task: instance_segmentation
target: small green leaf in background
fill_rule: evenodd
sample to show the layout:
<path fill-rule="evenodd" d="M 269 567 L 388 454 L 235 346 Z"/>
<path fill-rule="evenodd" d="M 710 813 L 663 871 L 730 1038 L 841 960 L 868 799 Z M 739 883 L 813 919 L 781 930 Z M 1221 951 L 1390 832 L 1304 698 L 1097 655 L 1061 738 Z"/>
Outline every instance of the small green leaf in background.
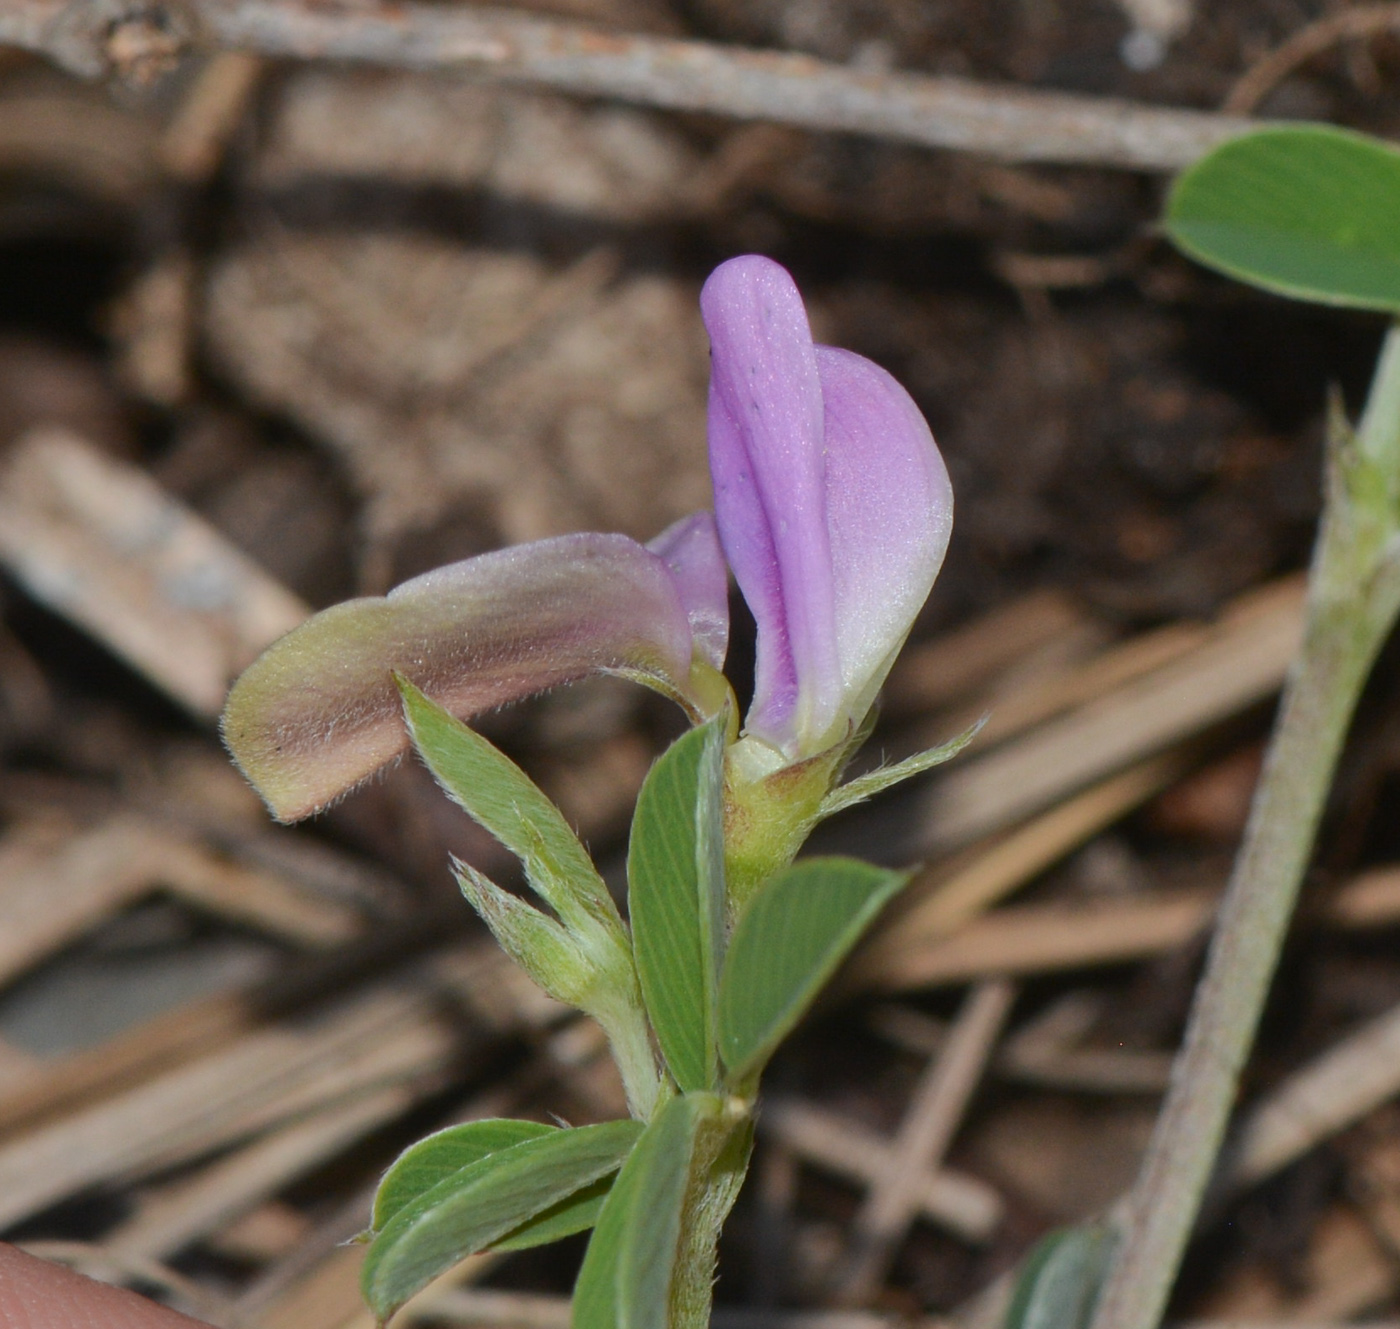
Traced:
<path fill-rule="evenodd" d="M 1168 235 L 1186 254 L 1235 278 L 1281 294 L 1324 303 L 1400 313 L 1400 151 L 1365 135 L 1324 125 L 1298 125 L 1264 129 L 1223 143 L 1180 175 L 1171 192 L 1164 221 Z"/>
<path fill-rule="evenodd" d="M 629 907 L 638 975 L 650 1019 L 668 1066 L 682 1091 L 714 1089 L 717 1072 L 714 1025 L 714 1007 L 722 945 L 724 909 L 722 799 L 723 763 L 726 715 L 722 714 L 679 738 L 654 764 L 638 796 L 628 852 Z"/>
<path fill-rule="evenodd" d="M 690 1094 L 672 1098 L 649 1124 L 619 1174 L 597 1220 L 574 1291 L 571 1329 L 668 1329 L 671 1287 L 681 1234 L 682 1213 L 699 1126 L 705 1117 L 719 1115 L 720 1099 L 711 1094 Z"/>
<path fill-rule="evenodd" d="M 556 807 L 513 761 L 401 677 L 398 682 L 413 742 L 439 784 L 463 808 L 523 862 L 530 885 L 544 898 L 571 932 L 587 934 L 601 928 L 620 939 L 625 935 L 615 906 L 588 853 Z"/>
<path fill-rule="evenodd" d="M 732 1082 L 741 1083 L 755 1074 L 811 1004 L 819 990 L 883 906 L 908 879 L 908 875 L 847 858 L 817 858 L 800 861 L 774 877 L 761 888 L 739 920 L 728 949 L 719 994 L 720 1048 Z"/>
<path fill-rule="evenodd" d="M 1026 1259 L 1020 1271 L 1005 1322 L 1005 1329 L 1086 1329 L 1096 1305 L 1114 1246 L 1114 1233 L 1104 1225 L 1086 1225 L 1051 1232 L 1036 1245 Z"/>
<path fill-rule="evenodd" d="M 380 1231 L 400 1209 L 456 1172 L 493 1154 L 527 1140 L 553 1133 L 557 1128 L 537 1122 L 490 1118 L 448 1127 L 421 1140 L 403 1152 L 385 1174 L 375 1198 L 371 1229 Z"/>
<path fill-rule="evenodd" d="M 638 1139 L 642 1129 L 638 1122 L 624 1120 L 566 1130 L 555 1130 L 492 1153 L 450 1175 L 397 1210 L 370 1245 L 361 1274 L 365 1301 L 383 1322 L 410 1297 L 461 1260 L 500 1241 L 529 1221 L 618 1169 Z"/>

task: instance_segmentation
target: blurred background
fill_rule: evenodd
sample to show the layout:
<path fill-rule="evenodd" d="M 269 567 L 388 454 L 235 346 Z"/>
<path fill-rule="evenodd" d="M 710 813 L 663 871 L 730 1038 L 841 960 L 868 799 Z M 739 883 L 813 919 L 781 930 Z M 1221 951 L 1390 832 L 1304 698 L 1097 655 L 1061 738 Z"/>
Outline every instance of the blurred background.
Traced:
<path fill-rule="evenodd" d="M 584 1123 L 626 1111 L 596 1030 L 545 1000 L 498 955 L 451 883 L 449 851 L 513 882 L 505 855 L 406 762 L 304 828 L 275 827 L 222 753 L 215 722 L 228 681 L 266 644 L 316 608 L 507 543 L 587 528 L 647 537 L 710 499 L 703 438 L 708 353 L 695 298 L 708 270 L 735 252 L 769 253 L 798 278 L 819 339 L 871 356 L 905 383 L 929 418 L 954 478 L 958 519 L 946 566 L 890 685 L 869 759 L 904 756 L 992 713 L 977 744 L 949 768 L 827 826 L 818 845 L 921 868 L 915 884 L 772 1068 L 753 1171 L 721 1248 L 720 1322 L 773 1329 L 888 1329 L 910 1321 L 992 1323 L 1006 1272 L 1047 1229 L 1100 1212 L 1129 1185 L 1152 1122 L 1297 633 L 1329 399 L 1359 408 L 1383 325 L 1378 319 L 1294 305 L 1216 279 L 1177 256 L 1154 230 L 1168 175 L 1091 159 L 1060 165 L 472 80 L 461 75 L 267 60 L 254 49 L 140 59 L 83 80 L 37 53 L 0 47 L 0 1233 L 231 1329 L 363 1329 L 353 1245 L 379 1173 L 407 1142 L 455 1119 L 511 1114 Z M 1391 649 L 1368 689 L 1246 1088 L 1238 1132 L 1173 1312 L 1191 1320 L 1346 1322 L 1400 1311 L 1400 681 Z M 1400 6 L 1268 0 L 560 0 L 528 12 L 620 33 L 806 53 L 879 86 L 890 71 L 1156 106 L 1329 120 L 1393 137 L 1400 128 Z M 633 796 L 681 717 L 659 699 L 615 681 L 593 681 L 480 720 L 563 808 L 617 881 Z M 414 1301 L 401 1323 L 561 1329 L 582 1241 L 505 1258 L 479 1257 Z M 840 1258 L 894 1186 L 904 1208 L 855 1269 Z M 738 598 L 731 672 L 744 688 L 753 636 Z"/>

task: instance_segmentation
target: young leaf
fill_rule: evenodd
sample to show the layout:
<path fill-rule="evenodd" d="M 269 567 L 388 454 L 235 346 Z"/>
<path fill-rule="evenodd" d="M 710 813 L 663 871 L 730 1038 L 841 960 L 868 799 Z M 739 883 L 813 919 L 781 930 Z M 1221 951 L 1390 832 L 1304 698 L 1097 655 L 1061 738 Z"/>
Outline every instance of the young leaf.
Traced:
<path fill-rule="evenodd" d="M 1336 305 L 1400 313 L 1400 151 L 1371 137 L 1325 125 L 1293 125 L 1265 129 L 1225 142 L 1182 173 L 1171 191 L 1165 219 L 1167 234 L 1188 255 L 1235 278 L 1281 294 Z"/>
<path fill-rule="evenodd" d="M 551 1132 L 494 1152 L 450 1175 L 397 1210 L 370 1245 L 362 1271 L 362 1289 L 367 1303 L 382 1322 L 431 1280 L 471 1254 L 493 1245 L 528 1221 L 617 1169 L 635 1144 L 642 1129 L 638 1122 L 626 1120 Z"/>
<path fill-rule="evenodd" d="M 599 971 L 596 961 L 586 953 L 573 933 L 519 897 L 499 887 L 484 874 L 467 864 L 454 859 L 454 870 L 463 895 L 488 926 L 500 945 L 545 992 L 563 1002 L 586 1009 L 597 1006 Z"/>
<path fill-rule="evenodd" d="M 586 934 L 602 929 L 620 939 L 625 935 L 614 904 L 589 855 L 559 811 L 514 762 L 406 681 L 398 678 L 406 719 L 415 746 L 446 793 L 523 861 L 530 885 L 547 901 L 570 931 Z"/>
<path fill-rule="evenodd" d="M 722 714 L 678 739 L 651 769 L 637 799 L 628 853 L 629 906 L 638 976 L 653 1028 L 676 1083 L 687 1092 L 716 1087 L 714 1007 L 723 936 L 724 899 L 722 805 L 723 759 L 726 716 Z"/>
<path fill-rule="evenodd" d="M 489 1156 L 527 1140 L 554 1133 L 557 1128 L 536 1122 L 495 1118 L 473 1121 L 445 1128 L 417 1142 L 402 1153 L 385 1174 L 375 1198 L 371 1223 L 372 1231 L 382 1230 L 398 1211 L 456 1172 Z"/>
<path fill-rule="evenodd" d="M 798 862 L 770 880 L 757 893 L 739 921 L 729 946 L 719 990 L 719 1046 L 732 1083 L 739 1084 L 752 1078 L 813 1001 L 817 992 L 887 901 L 908 879 L 908 875 L 846 858 L 815 858 Z"/>
<path fill-rule="evenodd" d="M 703 1118 L 719 1113 L 719 1098 L 708 1094 L 690 1094 L 672 1098 L 649 1124 L 616 1179 L 596 1223 L 574 1291 L 571 1329 L 667 1329 L 670 1292 L 681 1233 L 682 1212 L 698 1130 Z"/>
<path fill-rule="evenodd" d="M 1005 1321 L 1005 1329 L 1085 1329 L 1091 1318 L 1114 1246 L 1113 1233 L 1101 1224 L 1055 1230 L 1042 1239 L 1027 1257 L 1017 1280 Z"/>

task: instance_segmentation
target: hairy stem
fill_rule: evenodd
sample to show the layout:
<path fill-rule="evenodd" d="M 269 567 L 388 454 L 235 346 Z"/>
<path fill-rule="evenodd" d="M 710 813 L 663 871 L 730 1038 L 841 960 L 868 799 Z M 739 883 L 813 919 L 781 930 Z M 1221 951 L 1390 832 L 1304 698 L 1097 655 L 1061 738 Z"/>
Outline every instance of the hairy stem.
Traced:
<path fill-rule="evenodd" d="M 720 1232 L 743 1184 L 751 1156 L 753 1131 L 752 1104 L 731 1098 L 721 1119 L 703 1127 L 696 1154 L 695 1182 L 687 1199 L 671 1299 L 669 1329 L 709 1329 L 717 1248 Z"/>
<path fill-rule="evenodd" d="M 638 1120 L 649 1121 L 675 1090 L 667 1077 L 659 1070 L 638 987 L 633 1001 L 610 1004 L 609 1009 L 594 1012 L 608 1038 L 612 1056 L 622 1079 L 630 1114 Z"/>
<path fill-rule="evenodd" d="M 1310 577 L 1308 613 L 1303 645 L 1285 688 L 1283 703 L 1242 846 L 1221 911 L 1172 1082 L 1130 1203 L 1121 1245 L 1099 1300 L 1091 1329 L 1155 1329 L 1161 1318 L 1226 1130 L 1239 1076 L 1251 1047 L 1350 720 L 1371 665 L 1400 611 L 1400 502 L 1400 335 L 1393 327 L 1384 346 L 1362 424 L 1354 440 L 1342 426 L 1333 442 L 1322 525 Z"/>

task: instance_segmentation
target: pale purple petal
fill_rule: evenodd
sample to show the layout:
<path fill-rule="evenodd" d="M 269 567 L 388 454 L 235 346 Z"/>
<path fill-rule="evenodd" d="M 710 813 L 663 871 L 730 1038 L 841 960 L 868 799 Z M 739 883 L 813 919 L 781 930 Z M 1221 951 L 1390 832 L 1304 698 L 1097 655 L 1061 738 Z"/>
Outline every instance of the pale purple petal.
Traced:
<path fill-rule="evenodd" d="M 802 735 L 826 728 L 840 709 L 841 693 L 822 454 L 823 412 L 815 353 L 803 303 L 789 274 L 772 260 L 750 255 L 728 261 L 711 274 L 701 294 L 701 308 L 713 348 L 708 430 L 718 527 L 727 557 L 758 625 L 755 692 L 746 723 L 749 731 L 792 754 Z"/>
<path fill-rule="evenodd" d="M 796 705 L 797 681 L 785 619 L 784 601 L 775 547 L 743 440 L 743 429 L 731 418 L 712 381 L 708 413 L 709 460 L 716 507 L 716 519 L 724 550 L 745 600 L 759 625 L 754 698 L 749 721 L 775 734 L 773 742 L 782 747 L 782 732 L 791 728 Z"/>
<path fill-rule="evenodd" d="M 825 408 L 827 515 L 834 581 L 836 639 L 847 714 L 858 722 L 873 699 L 940 569 L 952 529 L 953 497 L 947 472 L 924 417 L 902 386 L 882 368 L 853 352 L 819 345 L 816 352 Z"/>
<path fill-rule="evenodd" d="M 709 511 L 701 511 L 678 520 L 645 545 L 664 561 L 671 574 L 690 624 L 694 650 L 716 670 L 722 670 L 727 652 L 729 630 L 728 571 L 720 545 L 714 518 Z"/>
<path fill-rule="evenodd" d="M 403 752 L 409 746 L 392 672 L 397 671 L 462 719 L 595 671 L 618 671 L 653 679 L 670 694 L 686 694 L 692 654 L 691 631 L 677 586 L 663 559 L 622 535 L 578 534 L 518 546 L 444 567 L 407 582 L 385 597 L 351 600 L 318 614 L 269 648 L 234 684 L 223 716 L 223 735 L 238 763 L 280 820 L 297 820 L 326 805 Z"/>
<path fill-rule="evenodd" d="M 883 370 L 853 353 L 813 346 L 800 295 L 787 272 L 769 259 L 748 255 L 720 266 L 706 284 L 700 301 L 712 344 L 710 415 L 711 465 L 720 537 L 758 626 L 755 694 L 746 729 L 794 759 L 836 742 L 863 717 L 934 581 L 947 545 L 953 507 L 947 475 L 926 424 L 908 394 Z"/>

